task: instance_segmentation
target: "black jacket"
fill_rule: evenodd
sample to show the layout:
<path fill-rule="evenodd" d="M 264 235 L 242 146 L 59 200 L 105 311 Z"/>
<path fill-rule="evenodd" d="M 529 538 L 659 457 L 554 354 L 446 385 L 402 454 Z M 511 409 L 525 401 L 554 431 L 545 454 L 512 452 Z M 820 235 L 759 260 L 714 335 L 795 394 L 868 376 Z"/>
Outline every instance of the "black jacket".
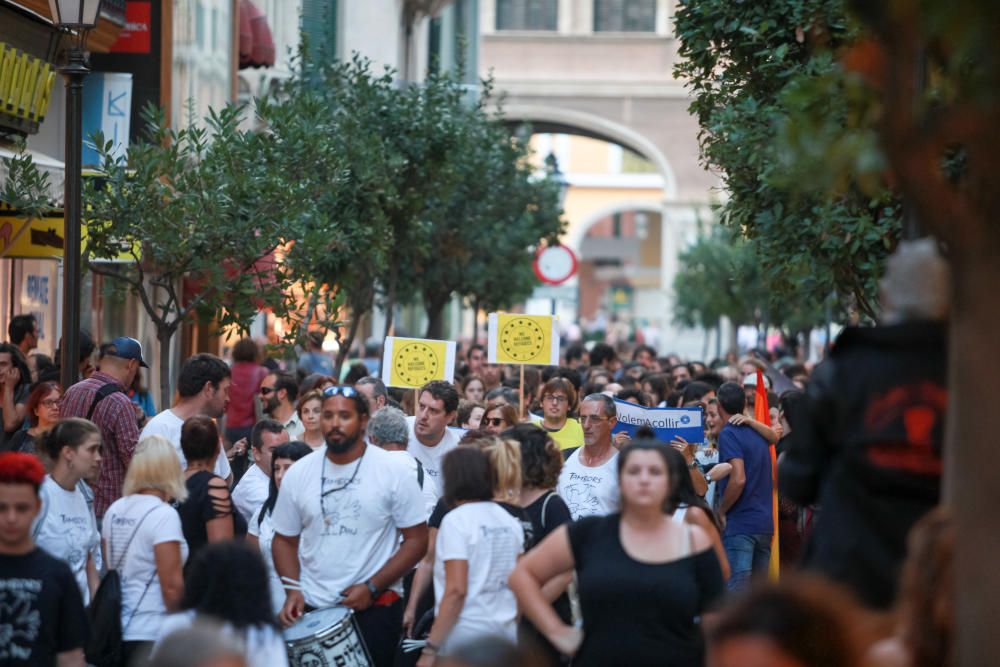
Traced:
<path fill-rule="evenodd" d="M 815 369 L 798 413 L 787 415 L 792 430 L 787 452 L 779 467 L 779 490 L 802 505 L 817 503 L 821 506 L 803 557 L 804 566 L 821 572 L 852 588 L 864 603 L 880 609 L 893 604 L 900 566 L 905 556 L 906 537 L 913 524 L 939 501 L 944 419 L 946 402 L 946 343 L 944 322 L 914 322 L 874 328 L 847 328 L 837 340 L 829 359 Z"/>

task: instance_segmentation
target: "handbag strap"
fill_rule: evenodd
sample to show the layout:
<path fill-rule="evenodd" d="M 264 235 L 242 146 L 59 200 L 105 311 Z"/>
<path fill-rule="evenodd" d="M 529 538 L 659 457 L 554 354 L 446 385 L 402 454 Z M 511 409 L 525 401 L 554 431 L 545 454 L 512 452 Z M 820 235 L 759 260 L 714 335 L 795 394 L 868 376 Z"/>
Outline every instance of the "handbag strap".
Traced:
<path fill-rule="evenodd" d="M 552 491 L 549 491 L 545 498 L 541 511 L 541 525 L 543 529 L 546 529 L 546 512 L 548 504 L 551 499 L 556 493 Z"/>

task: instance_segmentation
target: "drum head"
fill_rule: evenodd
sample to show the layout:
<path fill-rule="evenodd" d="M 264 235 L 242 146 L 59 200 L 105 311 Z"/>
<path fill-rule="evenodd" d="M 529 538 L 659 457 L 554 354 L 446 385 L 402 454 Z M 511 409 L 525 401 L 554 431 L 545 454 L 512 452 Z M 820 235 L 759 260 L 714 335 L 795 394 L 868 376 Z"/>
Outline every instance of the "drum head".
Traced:
<path fill-rule="evenodd" d="M 337 606 L 317 610 L 307 613 L 295 624 L 284 631 L 283 636 L 286 641 L 296 641 L 308 637 L 312 637 L 323 631 L 340 624 L 352 613 L 349 608 L 341 606 Z"/>

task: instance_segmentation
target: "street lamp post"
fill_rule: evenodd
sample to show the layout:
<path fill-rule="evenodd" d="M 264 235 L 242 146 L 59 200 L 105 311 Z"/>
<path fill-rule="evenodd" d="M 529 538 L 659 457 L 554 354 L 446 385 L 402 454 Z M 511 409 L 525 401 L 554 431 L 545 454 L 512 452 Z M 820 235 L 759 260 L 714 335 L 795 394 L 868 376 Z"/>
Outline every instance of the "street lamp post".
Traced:
<path fill-rule="evenodd" d="M 76 382 L 78 378 L 80 319 L 80 300 L 82 152 L 82 94 L 83 80 L 89 72 L 84 51 L 87 32 L 96 25 L 102 0 L 49 0 L 54 26 L 69 35 L 71 42 L 66 51 L 66 64 L 59 69 L 66 79 L 66 113 L 64 211 L 63 296 L 61 357 L 61 380 L 64 390 Z"/>

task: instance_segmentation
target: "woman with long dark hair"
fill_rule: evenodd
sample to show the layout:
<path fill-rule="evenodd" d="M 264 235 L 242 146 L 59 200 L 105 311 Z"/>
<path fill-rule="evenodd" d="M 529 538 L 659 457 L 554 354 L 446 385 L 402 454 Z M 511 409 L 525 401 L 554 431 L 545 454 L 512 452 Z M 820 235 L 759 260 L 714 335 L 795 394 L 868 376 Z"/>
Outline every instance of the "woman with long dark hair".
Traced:
<path fill-rule="evenodd" d="M 523 557 L 509 580 L 523 612 L 554 646 L 580 666 L 623 664 L 637 667 L 668 664 L 675 667 L 700 667 L 704 662 L 704 644 L 698 619 L 724 590 L 721 570 L 709 536 L 700 527 L 673 522 L 671 516 L 677 504 L 677 475 L 670 472 L 669 447 L 652 441 L 636 441 L 622 449 L 617 461 L 621 504 L 620 513 L 587 517 L 557 529 Z M 583 622 L 582 631 L 561 620 L 543 594 L 543 584 L 571 569 L 576 569 Z"/>
<path fill-rule="evenodd" d="M 222 622 L 225 631 L 240 640 L 246 646 L 247 667 L 262 667 L 287 666 L 287 652 L 273 614 L 267 583 L 267 569 L 258 552 L 245 543 L 229 541 L 207 546 L 192 559 L 185 575 L 185 587 L 180 612 L 167 617 L 161 625 L 160 640 L 175 631 L 197 625 L 204 619 L 211 618 Z"/>
<path fill-rule="evenodd" d="M 721 538 L 722 528 L 713 512 L 705 500 L 696 491 L 692 483 L 687 462 L 683 455 L 674 448 L 666 449 L 671 481 L 674 483 L 673 494 L 677 504 L 672 516 L 674 522 L 700 527 L 710 538 L 725 580 L 729 579 L 730 569 Z"/>
<path fill-rule="evenodd" d="M 250 546 L 259 550 L 264 561 L 267 565 L 273 615 L 276 617 L 283 607 L 285 599 L 285 590 L 274 567 L 271 551 L 271 544 L 275 533 L 270 519 L 284 475 L 294 462 L 313 452 L 312 448 L 304 442 L 295 441 L 280 445 L 273 450 L 272 455 L 270 484 L 268 497 L 251 519 L 248 526 L 247 542 Z"/>

